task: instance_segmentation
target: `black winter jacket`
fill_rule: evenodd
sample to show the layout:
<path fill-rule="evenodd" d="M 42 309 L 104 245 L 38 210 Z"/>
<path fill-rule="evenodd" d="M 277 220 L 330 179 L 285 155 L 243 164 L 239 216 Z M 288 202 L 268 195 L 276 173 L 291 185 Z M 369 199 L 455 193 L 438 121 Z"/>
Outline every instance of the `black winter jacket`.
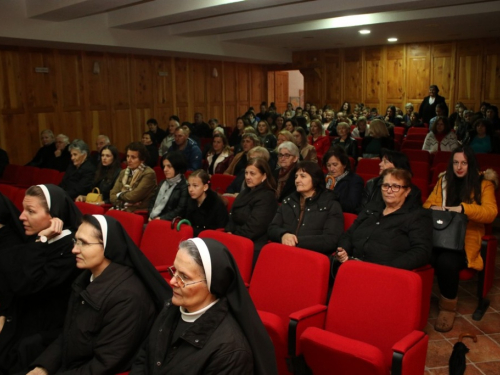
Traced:
<path fill-rule="evenodd" d="M 347 155 L 353 158 L 357 161 L 358 155 L 358 148 L 357 141 L 353 138 L 349 136 L 344 142 L 341 142 L 339 138 L 334 139 L 332 143 L 331 149 L 336 146 L 343 148 L 346 151 Z"/>
<path fill-rule="evenodd" d="M 231 315 L 226 300 L 222 298 L 184 331 L 177 340 L 172 342 L 172 336 L 181 317 L 179 307 L 167 302 L 154 324 L 148 339 L 145 345 L 138 355 L 129 375 L 149 374 L 190 375 L 231 375 L 235 374 L 244 375 L 253 375 L 253 356 L 249 345 L 239 325 Z"/>
<path fill-rule="evenodd" d="M 202 230 L 209 229 L 225 228 L 228 221 L 229 217 L 226 207 L 220 197 L 213 190 L 209 189 L 206 193 L 206 197 L 202 204 L 198 207 L 197 201 L 193 199 L 189 199 L 188 202 L 186 218 L 190 221 L 193 228 L 194 236 L 197 237 Z"/>
<path fill-rule="evenodd" d="M 185 217 L 188 203 L 189 197 L 186 180 L 184 176 L 182 176 L 180 181 L 174 188 L 171 194 L 167 203 L 163 209 L 159 216 L 161 220 L 171 220 L 178 216 Z M 163 186 L 166 182 L 166 180 L 163 180 L 158 187 L 155 194 L 149 203 L 148 215 L 150 214 L 154 207 L 157 197 Z"/>
<path fill-rule="evenodd" d="M 364 182 L 362 178 L 358 175 L 354 173 L 350 172 L 336 184 L 333 191 L 336 193 L 341 206 L 343 212 L 352 213 L 357 213 L 361 204 L 361 202 L 364 186 Z"/>
<path fill-rule="evenodd" d="M 63 332 L 33 364 L 46 368 L 50 374 L 61 373 L 68 374 L 98 374 L 123 372 L 130 368 L 133 358 L 146 337 L 155 317 L 155 306 L 147 289 L 131 268 L 112 262 L 97 279 L 90 283 L 90 271 L 84 272 L 74 281 Z"/>
<path fill-rule="evenodd" d="M 85 195 L 91 191 L 93 187 L 93 182 L 96 172 L 96 168 L 89 159 L 87 159 L 77 168 L 72 164 L 69 165 L 59 186 L 66 191 L 66 193 L 70 196 L 72 200 L 76 199 L 80 195 Z"/>
<path fill-rule="evenodd" d="M 350 256 L 368 262 L 410 270 L 429 264 L 431 259 L 433 226 L 431 212 L 421 207 L 413 207 L 411 202 L 406 201 L 402 208 L 384 217 L 383 212 L 385 208 L 385 202 L 371 202 L 361 213 L 349 229 L 340 239 L 339 246 L 345 249 Z"/>
<path fill-rule="evenodd" d="M 263 245 L 267 242 L 267 230 L 269 225 L 272 221 L 278 207 L 274 191 L 266 187 L 265 182 L 252 189 L 246 188 L 237 196 L 233 204 L 229 217 L 229 221 L 225 228 L 226 232 L 230 232 L 250 239 L 254 242 L 256 251 L 259 251 Z"/>
<path fill-rule="evenodd" d="M 284 199 L 275 216 L 268 230 L 269 240 L 281 243 L 282 236 L 286 233 L 296 234 L 298 241 L 297 247 L 311 250 L 326 254 L 330 254 L 336 250 L 338 241 L 343 231 L 343 213 L 334 193 L 328 190 L 324 190 L 311 197 L 306 199 L 305 210 L 300 228 L 297 230 L 300 214 L 300 193 L 295 192 Z"/>
<path fill-rule="evenodd" d="M 382 178 L 378 176 L 367 181 L 367 182 L 363 191 L 361 206 L 357 208 L 357 213 L 363 211 L 366 206 L 372 201 L 381 202 L 383 201 L 381 190 Z M 410 193 L 407 198 L 406 201 L 411 203 L 413 207 L 417 208 L 422 206 L 422 202 L 421 193 L 420 189 L 416 186 L 412 184 Z"/>

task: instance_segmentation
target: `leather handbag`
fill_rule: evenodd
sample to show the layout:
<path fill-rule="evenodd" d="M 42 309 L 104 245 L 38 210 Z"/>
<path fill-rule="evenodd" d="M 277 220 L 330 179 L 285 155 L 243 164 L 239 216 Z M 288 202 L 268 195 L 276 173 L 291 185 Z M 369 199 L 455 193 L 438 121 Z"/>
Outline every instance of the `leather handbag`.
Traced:
<path fill-rule="evenodd" d="M 433 247 L 436 248 L 454 251 L 463 252 L 465 251 L 465 236 L 468 219 L 465 214 L 449 211 L 444 211 L 432 210 L 433 226 Z"/>
<path fill-rule="evenodd" d="M 99 188 L 95 187 L 91 190 L 93 191 L 87 194 L 85 202 L 87 203 L 94 204 L 99 204 L 104 203 L 103 200 L 102 194 L 100 192 Z"/>

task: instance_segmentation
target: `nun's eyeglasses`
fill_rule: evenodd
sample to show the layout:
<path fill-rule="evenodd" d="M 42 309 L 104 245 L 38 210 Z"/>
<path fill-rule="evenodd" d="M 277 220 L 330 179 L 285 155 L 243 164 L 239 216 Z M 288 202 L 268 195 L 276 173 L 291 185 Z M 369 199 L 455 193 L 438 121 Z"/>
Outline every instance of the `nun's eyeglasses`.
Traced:
<path fill-rule="evenodd" d="M 74 238 L 72 239 L 74 246 L 75 246 L 81 249 L 84 248 L 88 247 L 90 245 L 102 245 L 104 244 L 99 242 L 97 243 L 90 243 L 84 242 L 81 240 L 77 240 Z"/>
<path fill-rule="evenodd" d="M 206 279 L 204 279 L 197 281 L 191 282 L 187 282 L 181 277 L 179 273 L 176 269 L 175 266 L 170 266 L 172 267 L 168 267 L 167 270 L 171 278 L 176 277 L 178 281 L 182 288 L 184 288 L 187 286 L 195 284 L 206 281 Z"/>

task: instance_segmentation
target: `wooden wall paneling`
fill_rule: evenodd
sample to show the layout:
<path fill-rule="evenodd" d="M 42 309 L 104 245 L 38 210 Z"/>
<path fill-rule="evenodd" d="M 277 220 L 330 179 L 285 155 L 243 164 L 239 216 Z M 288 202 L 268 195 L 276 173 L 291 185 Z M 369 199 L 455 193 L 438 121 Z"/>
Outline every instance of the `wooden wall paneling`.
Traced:
<path fill-rule="evenodd" d="M 347 101 L 353 103 L 363 100 L 362 93 L 363 82 L 362 65 L 362 53 L 361 49 L 358 48 L 354 49 L 346 49 L 344 55 L 343 64 L 344 70 L 343 68 L 344 74 L 343 87 L 344 97 L 341 102 Z"/>
<path fill-rule="evenodd" d="M 439 95 L 444 96 L 448 105 L 451 110 L 456 100 L 454 93 L 455 71 L 454 46 L 452 43 L 446 43 L 444 44 L 433 44 L 431 52 L 432 59 L 431 60 L 431 84 L 436 84 L 439 88 Z"/>
<path fill-rule="evenodd" d="M 223 106 L 224 108 L 223 95 L 223 69 L 221 61 L 210 61 L 207 69 L 206 74 L 207 106 L 208 109 L 207 118 L 216 118 L 219 122 L 219 124 L 225 124 L 224 119 L 224 113 Z M 217 71 L 217 77 L 213 77 L 213 71 L 214 67 Z"/>
<path fill-rule="evenodd" d="M 265 100 L 267 88 L 267 70 L 265 67 L 253 64 L 250 68 L 250 99 L 249 106 L 253 106 L 256 110 L 258 108 L 261 102 Z"/>
<path fill-rule="evenodd" d="M 484 60 L 484 70 L 485 72 L 483 100 L 493 105 L 500 106 L 500 40 L 495 42 L 491 42 L 485 43 Z"/>
<path fill-rule="evenodd" d="M 205 123 L 210 117 L 210 112 L 208 108 L 207 93 L 207 86 L 209 83 L 209 76 L 211 76 L 210 61 L 191 60 L 191 85 L 193 93 L 193 113 L 191 113 L 188 121 L 194 121 L 193 117 L 195 112 L 199 112 L 203 114 Z"/>
<path fill-rule="evenodd" d="M 92 124 L 87 121 L 87 113 L 84 111 L 78 111 L 63 111 L 57 116 L 57 120 L 53 128 L 54 134 L 62 133 L 68 136 L 71 141 L 77 138 L 84 140 L 88 144 L 90 149 L 92 149 L 95 143 L 95 137 L 93 137 L 92 128 Z"/>
<path fill-rule="evenodd" d="M 322 94 L 323 90 L 323 69 L 319 68 L 307 68 L 303 69 L 299 69 L 304 78 L 304 98 L 305 102 L 315 103 L 315 104 L 323 102 L 323 98 Z M 272 83 L 268 82 L 268 86 Z"/>
<path fill-rule="evenodd" d="M 167 130 L 169 117 L 175 114 L 174 109 L 176 106 L 174 92 L 174 79 L 173 58 L 155 57 L 153 60 L 153 68 L 152 72 L 153 80 L 153 101 L 154 115 L 161 129 Z"/>
<path fill-rule="evenodd" d="M 109 110 L 110 102 L 110 93 L 108 71 L 108 59 L 103 53 L 91 52 L 84 52 L 83 57 L 83 66 L 84 86 L 86 93 L 86 101 L 88 104 L 88 109 L 91 111 L 104 111 Z"/>
<path fill-rule="evenodd" d="M 115 145 L 118 147 L 116 139 L 112 136 L 113 134 L 113 127 L 110 118 L 110 112 L 105 110 L 91 110 L 87 118 L 87 122 L 91 124 L 91 142 L 89 146 L 91 150 L 95 150 L 95 143 L 97 136 L 101 134 L 106 135 L 110 138 L 111 144 Z M 119 148 L 119 152 L 124 152 L 124 148 Z"/>
<path fill-rule="evenodd" d="M 262 100 L 265 101 L 268 107 L 271 101 L 272 102 L 273 102 L 275 97 L 275 79 L 276 81 L 275 71 L 268 71 L 267 76 L 267 80 L 268 84 L 267 89 L 267 96 L 266 100 Z M 257 109 L 256 112 L 260 112 Z M 259 106 L 260 108 L 260 104 L 259 102 Z"/>
<path fill-rule="evenodd" d="M 131 86 L 132 128 L 132 140 L 139 141 L 142 139 L 142 133 L 149 130 L 146 124 L 147 120 L 153 117 L 154 101 L 153 88 L 154 90 L 153 79 L 153 65 L 151 57 L 139 56 L 130 56 L 131 76 L 130 82 Z"/>
<path fill-rule="evenodd" d="M 17 49 L 8 48 L 0 49 L 0 80 L 1 84 L 0 97 L 1 114 L 7 114 L 24 113 L 25 109 L 25 102 L 24 75 L 22 71 L 23 64 L 21 63 L 24 54 Z"/>
<path fill-rule="evenodd" d="M 189 59 L 179 58 L 175 58 L 175 90 L 176 104 L 177 106 L 176 111 L 181 121 L 181 123 L 185 121 L 192 121 L 193 114 L 189 104 L 193 102 L 190 101 L 191 93 L 190 66 L 191 62 Z"/>
<path fill-rule="evenodd" d="M 394 46 L 390 46 L 386 47 L 386 62 L 385 66 L 387 67 L 386 74 L 386 84 L 385 89 L 386 95 L 386 106 L 393 104 L 400 107 L 404 111 L 405 100 L 406 96 L 404 80 L 405 69 L 405 50 L 404 45 L 398 45 Z"/>
<path fill-rule="evenodd" d="M 61 111 L 84 111 L 84 94 L 83 75 L 82 56 L 81 52 L 75 51 L 59 51 L 56 55 L 59 68 L 58 81 L 58 90 L 60 98 L 59 102 Z"/>
<path fill-rule="evenodd" d="M 457 102 L 458 101 L 462 102 L 468 109 L 477 110 L 479 109 L 479 99 L 481 95 L 482 61 L 483 48 L 482 45 L 475 42 L 465 41 L 457 43 L 456 72 L 455 97 Z"/>
<path fill-rule="evenodd" d="M 8 153 L 10 163 L 23 165 L 29 162 L 33 157 L 41 145 L 39 128 L 37 123 L 33 121 L 28 121 L 28 116 L 25 112 L 21 114 L 14 114 L 2 115 L 0 121 L 1 129 L 0 130 L 2 146 L 1 147 Z"/>
<path fill-rule="evenodd" d="M 231 126 L 235 126 L 235 121 L 239 114 L 237 106 L 237 84 L 236 63 L 230 62 L 223 62 L 224 73 L 223 77 L 224 81 L 225 110 L 225 123 Z"/>
<path fill-rule="evenodd" d="M 275 74 L 275 93 L 274 100 L 278 113 L 283 113 L 286 109 L 287 104 L 289 100 L 289 73 L 285 71 L 276 71 Z M 319 102 L 318 105 L 322 105 Z"/>
<path fill-rule="evenodd" d="M 247 111 L 250 104 L 250 75 L 249 64 L 237 64 L 236 67 L 237 91 L 237 105 L 238 115 L 243 115 Z"/>
<path fill-rule="evenodd" d="M 23 55 L 23 74 L 25 76 L 27 99 L 27 108 L 33 112 L 53 112 L 58 102 L 57 89 L 57 68 L 54 59 L 54 50 L 38 50 L 27 50 Z M 38 67 L 49 68 L 48 73 L 38 73 L 34 71 Z"/>
<path fill-rule="evenodd" d="M 412 102 L 416 111 L 418 111 L 420 105 L 424 97 L 428 95 L 428 91 L 430 83 L 430 44 L 411 44 L 407 46 L 407 64 L 406 87 L 406 101 Z"/>
<path fill-rule="evenodd" d="M 324 81 L 325 87 L 325 100 L 320 102 L 320 105 L 327 104 L 332 105 L 335 110 L 341 106 L 342 94 L 341 79 L 342 75 L 341 68 L 340 52 L 337 50 L 325 52 L 325 77 Z"/>
<path fill-rule="evenodd" d="M 384 87 L 383 82 L 385 82 L 384 73 L 384 62 L 383 51 L 381 47 L 365 48 L 364 69 L 364 74 L 362 86 L 362 91 L 364 91 L 364 95 L 362 94 L 359 100 L 349 100 L 352 106 L 361 99 L 363 103 L 368 103 L 370 106 L 378 108 L 381 113 L 382 113 L 385 102 L 384 93 Z"/>
<path fill-rule="evenodd" d="M 131 70 L 129 60 L 129 56 L 120 54 L 107 54 L 108 64 L 107 63 L 108 72 L 108 79 L 109 93 L 111 105 L 110 112 L 111 110 L 112 133 L 111 137 L 116 141 L 115 145 L 120 149 L 124 149 L 127 144 L 129 144 L 134 137 L 134 124 L 132 112 L 131 93 L 132 86 L 130 81 L 131 79 Z"/>

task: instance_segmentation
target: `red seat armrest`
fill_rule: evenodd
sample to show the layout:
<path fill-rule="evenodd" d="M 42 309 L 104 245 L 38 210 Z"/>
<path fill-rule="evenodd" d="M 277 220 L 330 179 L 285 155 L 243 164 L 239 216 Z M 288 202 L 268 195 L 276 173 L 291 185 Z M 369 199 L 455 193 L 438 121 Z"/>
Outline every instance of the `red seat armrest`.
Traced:
<path fill-rule="evenodd" d="M 288 353 L 291 357 L 299 354 L 299 350 L 298 339 L 307 327 L 312 327 L 323 328 L 325 323 L 327 306 L 318 304 L 303 309 L 290 314 L 289 318 L 290 318 L 288 333 Z"/>

